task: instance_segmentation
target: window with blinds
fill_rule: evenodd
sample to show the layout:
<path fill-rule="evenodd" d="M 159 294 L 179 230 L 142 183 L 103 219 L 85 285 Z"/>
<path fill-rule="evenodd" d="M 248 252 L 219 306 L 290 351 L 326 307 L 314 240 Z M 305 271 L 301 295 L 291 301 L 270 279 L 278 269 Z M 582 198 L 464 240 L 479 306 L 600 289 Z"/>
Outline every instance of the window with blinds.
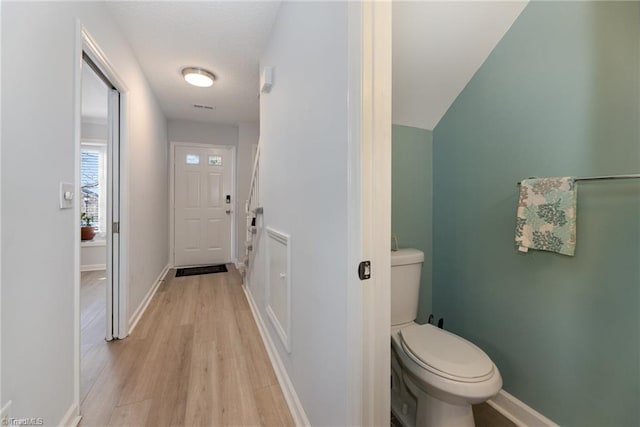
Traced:
<path fill-rule="evenodd" d="M 93 219 L 92 225 L 98 233 L 106 233 L 106 146 L 98 144 L 89 144 L 83 143 L 81 146 L 81 187 L 82 197 L 81 204 L 81 212 L 86 214 Z"/>

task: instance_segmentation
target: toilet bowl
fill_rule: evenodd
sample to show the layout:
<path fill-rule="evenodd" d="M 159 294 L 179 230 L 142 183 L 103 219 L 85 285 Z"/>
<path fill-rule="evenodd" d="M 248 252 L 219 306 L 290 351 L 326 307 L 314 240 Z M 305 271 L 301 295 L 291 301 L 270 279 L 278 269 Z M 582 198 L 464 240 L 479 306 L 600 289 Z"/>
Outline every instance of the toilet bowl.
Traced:
<path fill-rule="evenodd" d="M 392 353 L 392 388 L 391 393 L 392 411 L 405 427 L 436 427 L 453 426 L 457 427 L 474 426 L 472 405 L 483 402 L 497 394 L 502 386 L 502 379 L 496 366 L 482 350 L 470 342 L 454 334 L 429 324 L 421 325 L 414 322 L 416 318 L 421 266 L 425 256 L 417 249 L 404 249 L 392 253 L 391 285 L 392 313 L 391 343 Z"/>

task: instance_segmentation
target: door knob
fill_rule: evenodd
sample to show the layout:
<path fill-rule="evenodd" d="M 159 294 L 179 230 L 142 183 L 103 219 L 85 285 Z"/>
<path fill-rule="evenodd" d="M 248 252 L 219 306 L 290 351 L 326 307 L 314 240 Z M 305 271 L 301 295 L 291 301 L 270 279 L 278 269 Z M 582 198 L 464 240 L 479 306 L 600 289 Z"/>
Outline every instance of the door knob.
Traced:
<path fill-rule="evenodd" d="M 228 208 L 225 212 L 227 213 L 225 214 L 230 214 L 232 211 L 229 209 Z"/>

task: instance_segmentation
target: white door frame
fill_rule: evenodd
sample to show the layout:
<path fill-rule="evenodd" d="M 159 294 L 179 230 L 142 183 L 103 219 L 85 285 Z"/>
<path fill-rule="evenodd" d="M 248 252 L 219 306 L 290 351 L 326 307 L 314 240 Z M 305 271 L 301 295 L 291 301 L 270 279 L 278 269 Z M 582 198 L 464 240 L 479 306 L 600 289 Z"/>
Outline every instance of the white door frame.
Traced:
<path fill-rule="evenodd" d="M 169 260 L 171 268 L 175 267 L 175 170 L 175 151 L 176 147 L 208 148 L 218 149 L 231 150 L 232 159 L 231 160 L 231 177 L 232 181 L 231 186 L 231 195 L 232 199 L 231 208 L 231 241 L 230 250 L 231 262 L 237 265 L 236 247 L 237 247 L 236 217 L 238 207 L 236 181 L 236 165 L 237 147 L 234 145 L 221 145 L 172 141 L 170 141 L 169 172 L 170 175 L 169 192 Z"/>
<path fill-rule="evenodd" d="M 120 290 L 119 285 L 120 277 L 118 277 L 120 265 L 120 233 L 114 233 L 112 229 L 114 223 L 121 223 L 119 208 L 120 208 L 120 117 L 115 116 L 120 112 L 120 92 L 109 87 L 108 98 L 108 117 L 107 174 L 108 189 L 107 194 L 107 211 L 106 236 L 107 260 L 106 264 L 107 286 L 111 286 L 111 289 L 107 289 L 106 334 L 107 341 L 117 338 L 124 338 L 128 333 L 128 326 L 124 336 L 119 329 L 121 322 L 121 313 L 119 301 Z"/>
<path fill-rule="evenodd" d="M 348 294 L 349 305 L 348 329 L 349 339 L 354 345 L 350 348 L 349 361 L 350 421 L 352 425 L 386 426 L 390 424 L 390 266 L 391 201 L 392 45 L 392 2 L 354 2 L 349 4 L 349 103 L 348 107 L 349 123 L 349 211 L 348 259 L 349 263 Z M 360 281 L 356 273 L 358 263 L 364 260 L 371 260 L 371 279 Z"/>
<path fill-rule="evenodd" d="M 120 185 L 120 193 L 119 268 L 118 287 L 113 289 L 114 301 L 111 309 L 117 316 L 117 327 L 114 331 L 113 338 L 125 338 L 128 334 L 127 304 L 128 296 L 128 257 L 129 229 L 128 225 L 129 213 L 128 145 L 128 125 L 127 116 L 129 95 L 127 87 L 107 57 L 81 22 L 76 19 L 74 63 L 74 113 L 75 195 L 81 194 L 80 187 L 80 172 L 81 156 L 80 152 L 81 130 L 82 80 L 83 52 L 87 54 L 94 63 L 120 93 L 119 129 L 120 171 L 119 175 Z M 74 237 L 75 241 L 74 248 L 74 403 L 79 415 L 80 405 L 80 285 L 80 209 L 79 196 L 76 196 L 76 202 L 74 206 Z M 107 234 L 112 233 L 112 224 L 107 223 Z"/>

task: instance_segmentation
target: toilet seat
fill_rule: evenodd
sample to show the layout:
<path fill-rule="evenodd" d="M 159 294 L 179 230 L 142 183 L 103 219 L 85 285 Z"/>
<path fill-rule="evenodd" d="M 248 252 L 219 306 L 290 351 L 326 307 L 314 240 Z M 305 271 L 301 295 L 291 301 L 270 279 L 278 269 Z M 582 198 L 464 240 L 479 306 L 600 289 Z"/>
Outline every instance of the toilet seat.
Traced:
<path fill-rule="evenodd" d="M 471 383 L 486 381 L 494 375 L 494 365 L 490 358 L 477 346 L 458 336 L 428 324 L 422 325 L 415 324 L 401 329 L 399 333 L 401 345 L 406 354 L 418 365 L 436 375 L 455 381 Z"/>

